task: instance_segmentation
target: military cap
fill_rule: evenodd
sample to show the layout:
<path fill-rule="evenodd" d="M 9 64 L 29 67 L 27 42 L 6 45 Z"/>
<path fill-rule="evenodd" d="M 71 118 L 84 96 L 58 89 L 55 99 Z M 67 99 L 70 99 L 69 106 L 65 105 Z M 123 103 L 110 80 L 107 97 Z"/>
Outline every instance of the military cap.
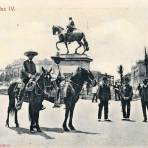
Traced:
<path fill-rule="evenodd" d="M 33 57 L 38 55 L 38 53 L 34 51 L 28 51 L 23 54 L 28 57 L 29 56 L 33 56 Z"/>

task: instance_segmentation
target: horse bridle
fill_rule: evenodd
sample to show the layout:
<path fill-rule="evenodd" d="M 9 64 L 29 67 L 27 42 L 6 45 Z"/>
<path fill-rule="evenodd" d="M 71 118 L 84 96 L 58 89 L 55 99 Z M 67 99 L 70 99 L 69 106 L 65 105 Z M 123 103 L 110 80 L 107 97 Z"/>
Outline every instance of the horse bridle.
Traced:
<path fill-rule="evenodd" d="M 45 78 L 43 84 L 44 84 L 43 87 L 43 89 L 42 89 L 37 81 L 36 80 L 36 85 L 42 92 L 43 93 L 38 93 L 35 87 L 35 92 L 37 95 L 41 95 L 41 94 L 45 93 L 45 88 L 47 88 L 51 86 L 49 85 L 45 85 Z M 40 78 L 42 74 L 39 76 L 38 81 L 39 79 Z"/>

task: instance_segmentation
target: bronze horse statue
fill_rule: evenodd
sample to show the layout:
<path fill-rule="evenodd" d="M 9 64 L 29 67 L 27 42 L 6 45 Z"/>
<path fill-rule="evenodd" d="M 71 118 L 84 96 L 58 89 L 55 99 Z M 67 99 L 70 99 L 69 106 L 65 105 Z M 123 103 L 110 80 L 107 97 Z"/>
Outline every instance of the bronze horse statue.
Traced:
<path fill-rule="evenodd" d="M 63 32 L 64 30 L 65 29 L 59 26 L 53 26 L 52 29 L 53 35 L 59 34 L 58 35 L 59 39 L 60 40 L 56 42 L 56 46 L 57 50 L 60 50 L 58 46 L 59 43 L 64 43 L 66 47 L 67 51 L 67 55 L 69 53 L 68 44 L 72 43 L 72 42 L 76 41 L 79 45 L 75 50 L 76 55 L 77 54 L 77 50 L 82 46 L 83 46 L 84 50 L 82 54 L 86 54 L 84 53 L 89 50 L 88 42 L 87 41 L 85 37 L 85 34 L 82 32 L 75 32 L 67 33 Z"/>
<path fill-rule="evenodd" d="M 34 130 L 35 127 L 39 133 L 40 132 L 41 132 L 38 120 L 39 120 L 39 113 L 40 109 L 39 109 L 41 104 L 43 100 L 45 95 L 44 90 L 49 86 L 51 78 L 50 72 L 52 71 L 46 71 L 43 67 L 42 69 L 42 73 L 40 74 L 36 74 L 36 81 L 35 79 L 36 84 L 33 90 L 29 92 L 27 92 L 28 96 L 27 95 L 28 100 L 26 99 L 29 104 L 29 118 L 31 122 L 30 128 L 30 132 L 32 133 L 36 132 Z M 15 121 L 16 127 L 19 127 L 19 125 L 17 117 L 17 112 L 18 112 L 15 105 L 17 104 L 14 102 L 18 101 L 17 98 L 19 91 L 20 90 L 16 91 L 17 90 L 18 82 L 11 83 L 8 89 L 9 103 L 7 114 L 6 126 L 10 127 L 9 126 L 9 114 L 12 113 L 12 114 L 15 113 Z M 24 100 L 25 102 L 25 98 L 24 96 Z"/>
<path fill-rule="evenodd" d="M 65 118 L 63 123 L 63 127 L 64 131 L 69 131 L 68 127 L 67 126 L 67 120 L 69 116 L 69 123 L 68 125 L 71 130 L 75 130 L 75 126 L 74 128 L 72 121 L 73 119 L 73 115 L 75 107 L 75 106 L 79 98 L 80 93 L 82 89 L 84 82 L 88 82 L 88 83 L 93 85 L 94 83 L 95 78 L 94 77 L 91 71 L 81 67 L 78 67 L 75 74 L 72 76 L 71 77 L 69 81 L 66 83 L 68 83 L 67 87 L 66 96 L 64 99 L 65 109 Z M 54 99 L 50 97 L 49 97 L 45 99 L 53 103 L 54 101 Z"/>

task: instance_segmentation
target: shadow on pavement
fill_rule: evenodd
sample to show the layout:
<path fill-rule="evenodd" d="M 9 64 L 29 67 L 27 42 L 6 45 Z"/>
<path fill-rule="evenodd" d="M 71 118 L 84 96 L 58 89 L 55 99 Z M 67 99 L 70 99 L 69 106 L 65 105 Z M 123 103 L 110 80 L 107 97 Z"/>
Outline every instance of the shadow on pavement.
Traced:
<path fill-rule="evenodd" d="M 129 122 L 136 122 L 136 120 L 123 120 L 122 118 L 122 121 Z"/>
<path fill-rule="evenodd" d="M 35 135 L 41 136 L 45 138 L 46 139 L 55 139 L 55 138 L 47 135 L 46 133 L 42 132 L 37 132 L 34 134 L 30 133 L 30 130 L 29 129 L 18 127 L 20 128 L 13 127 L 9 127 L 9 129 L 14 130 L 16 132 L 18 132 L 16 133 L 21 135 L 22 134 Z"/>
<path fill-rule="evenodd" d="M 97 135 L 101 133 L 90 132 L 84 131 L 83 131 L 75 130 L 77 131 L 72 131 L 72 133 L 80 133 L 84 134 Z"/>
<path fill-rule="evenodd" d="M 64 133 L 64 130 L 61 128 L 52 128 L 42 127 L 40 128 L 44 131 L 51 132 L 60 133 Z"/>
<path fill-rule="evenodd" d="M 97 134 L 101 134 L 99 133 L 88 132 L 82 131 L 78 131 L 80 130 L 66 132 L 61 128 L 52 128 L 42 127 L 40 128 L 44 131 L 50 132 L 61 133 L 76 133 L 89 134 L 96 135 Z"/>

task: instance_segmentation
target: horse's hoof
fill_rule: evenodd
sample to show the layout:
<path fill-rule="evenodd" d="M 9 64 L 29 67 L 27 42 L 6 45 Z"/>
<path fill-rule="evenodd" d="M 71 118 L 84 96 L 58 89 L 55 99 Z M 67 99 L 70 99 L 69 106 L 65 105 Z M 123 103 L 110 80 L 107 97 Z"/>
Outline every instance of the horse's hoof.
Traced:
<path fill-rule="evenodd" d="M 67 127 L 63 127 L 63 128 L 65 132 L 69 132 L 70 131 Z"/>
<path fill-rule="evenodd" d="M 77 130 L 73 127 L 75 126 L 69 126 L 70 129 L 74 131 Z"/>
<path fill-rule="evenodd" d="M 75 131 L 76 129 L 74 127 L 70 127 L 71 130 Z"/>

